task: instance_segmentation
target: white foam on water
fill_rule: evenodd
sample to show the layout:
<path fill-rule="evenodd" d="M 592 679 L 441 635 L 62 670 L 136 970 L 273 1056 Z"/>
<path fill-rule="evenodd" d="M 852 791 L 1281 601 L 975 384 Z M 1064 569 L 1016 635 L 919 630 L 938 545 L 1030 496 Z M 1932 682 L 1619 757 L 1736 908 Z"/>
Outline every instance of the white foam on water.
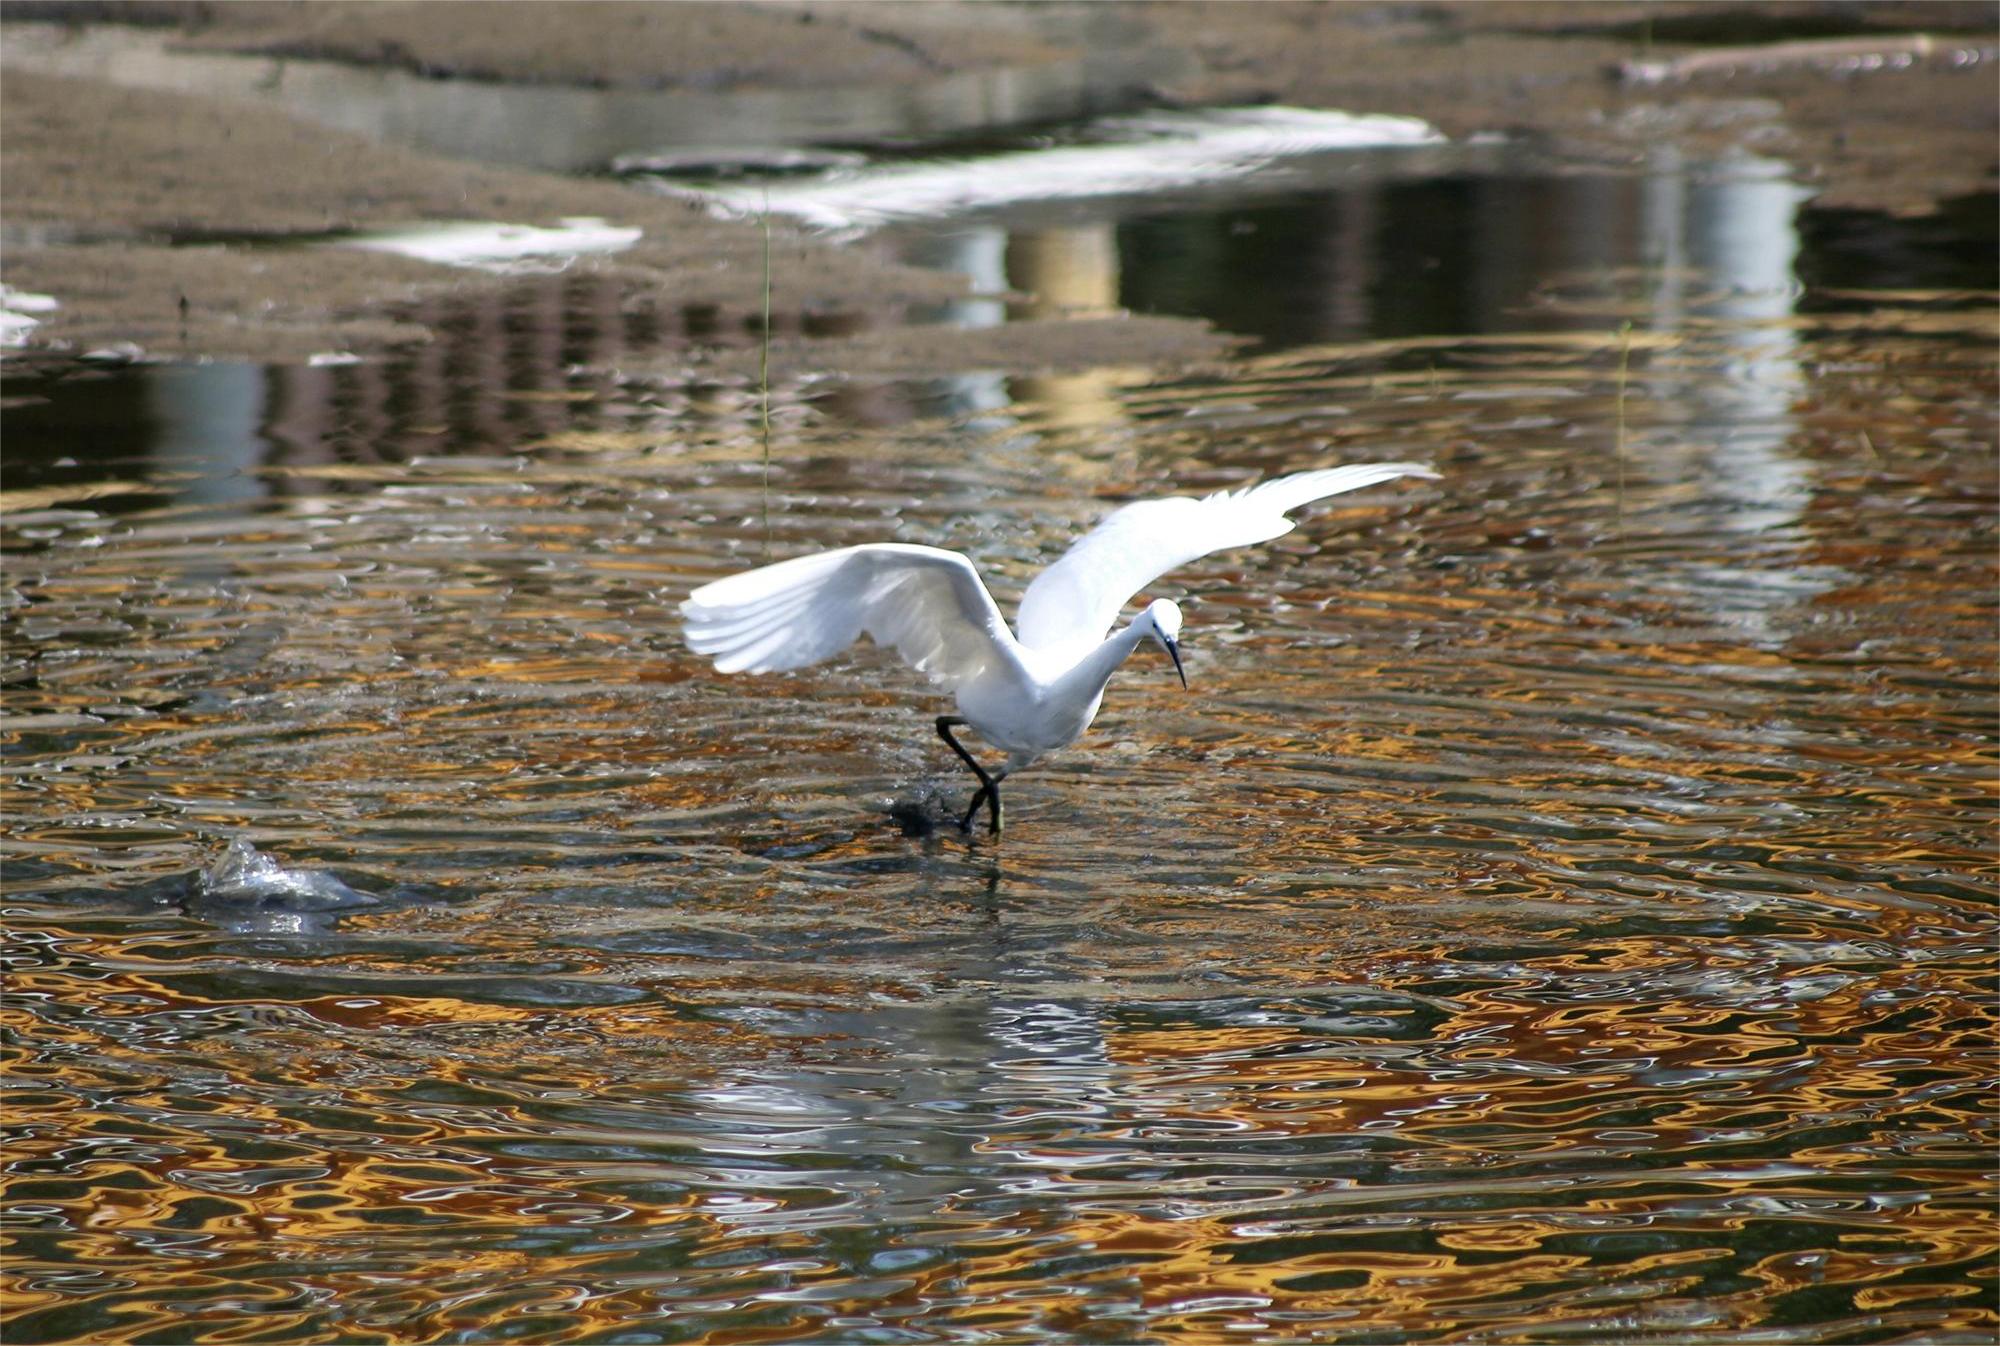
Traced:
<path fill-rule="evenodd" d="M 494 222 L 449 222 L 370 232 L 340 241 L 337 246 L 392 253 L 424 261 L 492 271 L 559 269 L 579 254 L 619 252 L 632 246 L 643 236 L 641 228 L 610 225 L 596 216 L 564 218 L 556 228 Z"/>
<path fill-rule="evenodd" d="M 1156 191 L 1241 177 L 1282 158 L 1331 151 L 1431 146 L 1445 143 L 1445 137 L 1421 119 L 1272 106 L 1112 118 L 1094 125 L 1101 142 L 953 160 L 878 165 L 794 182 L 734 184 L 697 188 L 661 183 L 659 191 L 699 200 L 721 215 L 754 216 L 767 209 L 829 231 L 867 230 L 898 220 L 933 218 L 1023 202 Z"/>
<path fill-rule="evenodd" d="M 61 306 L 53 296 L 23 291 L 10 285 L 0 284 L 0 348 L 18 348 L 26 345 L 34 328 L 40 325 L 41 319 L 30 315 L 50 313 Z"/>

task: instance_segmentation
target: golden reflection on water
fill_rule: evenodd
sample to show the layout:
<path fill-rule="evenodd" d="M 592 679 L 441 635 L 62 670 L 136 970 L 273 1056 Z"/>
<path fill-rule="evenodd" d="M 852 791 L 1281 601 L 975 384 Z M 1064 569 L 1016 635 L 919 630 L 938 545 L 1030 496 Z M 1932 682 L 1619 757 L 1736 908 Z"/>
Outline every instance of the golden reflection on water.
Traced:
<path fill-rule="evenodd" d="M 1187 597 L 1190 694 L 1135 659 L 1084 747 L 1011 783 L 1007 839 L 904 838 L 886 814 L 898 799 L 940 815 L 967 792 L 928 734 L 926 704 L 886 658 L 759 682 L 715 678 L 673 637 L 672 603 L 688 586 L 763 555 L 762 492 L 746 418 L 623 425 L 592 400 L 538 400 L 513 455 L 265 465 L 285 490 L 255 509 L 180 502 L 15 523 L 6 559 L 9 1341 L 930 1340 L 958 1336 L 1118 1341 L 1981 1340 L 1993 1334 L 1993 545 L 1991 312 L 1903 297 L 1914 316 L 1791 322 L 1799 384 L 1747 409 L 1701 387 L 1741 353 L 1727 323 L 1635 342 L 1627 464 L 1610 460 L 1617 343 L 1599 332 L 1295 349 L 1178 383 L 1091 382 L 991 433 L 916 422 L 861 443 L 808 399 L 788 420 L 773 483 L 777 553 L 888 535 L 967 548 L 1014 586 L 1106 497 L 1358 456 L 1436 460 L 1446 481 L 1338 503 L 1280 546 L 1198 567 L 1162 590 Z M 231 836 L 379 897 L 378 905 L 303 917 L 205 900 L 191 878 Z"/>

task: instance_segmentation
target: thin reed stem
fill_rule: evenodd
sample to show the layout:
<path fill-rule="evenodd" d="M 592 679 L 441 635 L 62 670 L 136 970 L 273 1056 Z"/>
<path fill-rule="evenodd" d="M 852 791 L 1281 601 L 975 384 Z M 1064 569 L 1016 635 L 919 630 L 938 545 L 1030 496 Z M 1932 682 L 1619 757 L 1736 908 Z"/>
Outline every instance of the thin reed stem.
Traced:
<path fill-rule="evenodd" d="M 774 549 L 770 506 L 771 434 L 769 365 L 772 318 L 772 239 L 768 187 L 765 186 L 762 216 L 763 242 L 763 295 L 759 369 L 759 385 L 762 455 L 762 502 L 765 560 L 769 560 Z"/>
<path fill-rule="evenodd" d="M 1625 529 L 1627 449 L 1626 404 L 1630 352 L 1631 322 L 1625 321 L 1619 329 L 1620 344 L 1616 401 L 1616 429 L 1615 450 L 1617 469 L 1616 515 L 1618 532 L 1622 540 Z"/>

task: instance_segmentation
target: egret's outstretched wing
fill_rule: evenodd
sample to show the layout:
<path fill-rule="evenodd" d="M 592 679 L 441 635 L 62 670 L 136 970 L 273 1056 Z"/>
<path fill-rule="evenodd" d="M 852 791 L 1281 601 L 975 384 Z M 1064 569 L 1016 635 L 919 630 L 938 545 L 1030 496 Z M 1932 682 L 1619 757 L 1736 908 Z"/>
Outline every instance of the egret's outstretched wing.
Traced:
<path fill-rule="evenodd" d="M 688 646 L 714 658 L 720 672 L 767 672 L 799 668 L 825 660 L 850 646 L 864 632 L 881 645 L 893 647 L 917 670 L 953 684 L 980 671 L 1012 641 L 1002 617 L 969 560 L 959 553 L 919 545 L 873 544 L 808 555 L 721 579 L 695 590 L 681 606 Z"/>
<path fill-rule="evenodd" d="M 1021 644 L 1038 650 L 1102 640 L 1130 596 L 1167 571 L 1209 553 L 1277 538 L 1295 527 L 1285 514 L 1311 501 L 1405 476 L 1436 477 L 1429 468 L 1410 463 L 1377 463 L 1303 472 L 1198 499 L 1182 497 L 1140 501 L 1114 511 L 1031 583 L 1020 603 L 1016 627 Z"/>

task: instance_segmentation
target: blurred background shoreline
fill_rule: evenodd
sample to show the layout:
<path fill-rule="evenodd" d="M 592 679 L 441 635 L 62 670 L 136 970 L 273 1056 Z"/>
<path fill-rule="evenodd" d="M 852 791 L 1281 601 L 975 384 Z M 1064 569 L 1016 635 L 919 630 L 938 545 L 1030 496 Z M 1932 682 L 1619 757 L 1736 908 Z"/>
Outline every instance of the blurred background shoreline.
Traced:
<path fill-rule="evenodd" d="M 1918 217 L 1993 186 L 1992 6 L 1948 3 L 1608 4 L 617 4 L 78 3 L 17 0 L 0 13 L 6 199 L 0 276 L 13 290 L 58 298 L 27 339 L 84 349 L 125 343 L 155 355 L 300 362 L 332 351 L 370 355 L 433 336 L 416 309 L 444 293 L 499 289 L 507 280 L 389 254 L 269 245 L 444 219 L 547 227 L 578 216 L 641 232 L 638 245 L 576 265 L 607 276 L 620 304 L 714 311 L 724 327 L 755 320 L 763 280 L 757 223 L 716 218 L 611 177 L 619 159 L 805 153 L 975 149 L 995 136 L 1122 111 L 1273 103 L 1420 118 L 1454 141 L 1497 136 L 1611 172 L 1639 167 L 1665 144 L 1692 160 L 1776 154 L 1824 205 Z M 838 246 L 784 224 L 773 261 L 778 322 L 801 342 L 783 361 L 911 368 L 898 328 L 913 308 L 965 296 L 967 277 Z M 1101 313 L 1007 350 L 952 329 L 927 331 L 921 363 L 970 367 L 1197 361 L 1224 348 L 1202 323 L 1104 321 Z M 837 347 L 815 346 L 814 312 L 862 312 Z"/>

